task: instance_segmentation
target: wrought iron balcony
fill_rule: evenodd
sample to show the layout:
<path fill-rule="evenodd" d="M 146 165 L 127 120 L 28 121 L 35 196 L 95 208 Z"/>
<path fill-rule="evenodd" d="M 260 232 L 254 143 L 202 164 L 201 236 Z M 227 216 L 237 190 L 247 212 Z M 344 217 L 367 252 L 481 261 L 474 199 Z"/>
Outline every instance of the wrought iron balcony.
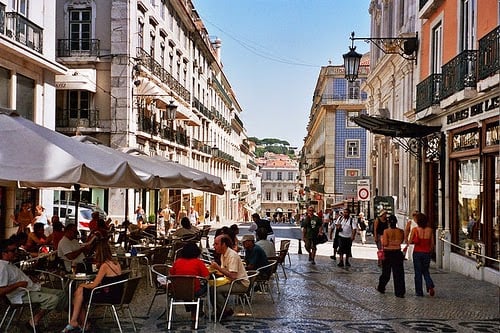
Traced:
<path fill-rule="evenodd" d="M 211 113 L 209 109 L 200 102 L 197 98 L 193 98 L 192 105 L 195 109 L 196 109 L 206 117 L 210 119 L 211 117 Z"/>
<path fill-rule="evenodd" d="M 138 130 L 149 134 L 156 135 L 158 131 L 156 121 L 153 120 L 151 116 L 143 112 L 139 112 L 138 117 Z"/>
<path fill-rule="evenodd" d="M 212 150 L 212 147 L 211 147 L 205 143 L 202 142 L 196 139 L 192 139 L 192 148 L 206 154 L 211 154 Z"/>
<path fill-rule="evenodd" d="M 98 57 L 100 54 L 100 39 L 58 39 L 57 44 L 57 57 L 84 57 L 86 56 L 91 57 Z"/>
<path fill-rule="evenodd" d="M 500 26 L 498 26 L 481 39 L 479 41 L 478 69 L 478 74 L 479 80 L 485 79 L 490 76 L 494 75 L 500 71 Z"/>
<path fill-rule="evenodd" d="M 43 53 L 43 29 L 23 16 L 15 12 L 5 12 L 5 7 L 0 11 L 2 18 L 0 25 L 4 26 L 5 30 L 2 28 L 1 32 L 5 34 L 7 37 L 16 41 L 39 53 Z M 4 15 L 6 20 L 3 22 Z"/>
<path fill-rule="evenodd" d="M 477 58 L 478 50 L 465 50 L 458 55 L 449 62 L 442 66 L 442 86 L 441 91 L 442 99 L 446 98 L 466 88 L 475 88 L 477 83 Z"/>
<path fill-rule="evenodd" d="M 179 82 L 159 63 L 152 57 L 142 48 L 138 47 L 137 50 L 137 64 L 143 66 L 148 69 L 150 73 L 158 78 L 162 82 L 166 84 L 169 88 L 173 90 L 176 94 L 187 102 L 191 102 L 190 100 L 191 96 L 190 92 Z"/>
<path fill-rule="evenodd" d="M 99 120 L 99 110 L 95 109 L 56 109 L 56 127 L 74 127 L 93 128 L 100 127 Z"/>
<path fill-rule="evenodd" d="M 442 78 L 442 74 L 432 74 L 424 80 L 417 85 L 417 93 L 416 108 L 416 112 L 419 112 L 432 106 L 433 105 L 438 105 L 441 99 L 440 90 Z"/>

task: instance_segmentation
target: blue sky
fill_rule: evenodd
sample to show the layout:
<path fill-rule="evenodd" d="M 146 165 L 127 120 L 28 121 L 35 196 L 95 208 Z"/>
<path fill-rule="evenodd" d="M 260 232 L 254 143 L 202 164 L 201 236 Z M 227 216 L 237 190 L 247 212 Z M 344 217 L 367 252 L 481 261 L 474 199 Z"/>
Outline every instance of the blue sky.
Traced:
<path fill-rule="evenodd" d="M 248 135 L 260 138 L 276 138 L 288 141 L 293 146 L 302 147 L 311 106 L 313 93 L 321 66 L 326 66 L 330 60 L 334 66 L 343 64 L 342 55 L 347 52 L 350 45 L 349 35 L 353 30 L 359 38 L 369 36 L 370 28 L 370 19 L 368 11 L 369 0 L 192 0 L 212 39 L 216 37 L 222 40 L 221 57 L 225 72 L 243 110 L 241 117 Z M 369 52 L 369 45 L 359 40 L 356 44 L 358 53 Z"/>

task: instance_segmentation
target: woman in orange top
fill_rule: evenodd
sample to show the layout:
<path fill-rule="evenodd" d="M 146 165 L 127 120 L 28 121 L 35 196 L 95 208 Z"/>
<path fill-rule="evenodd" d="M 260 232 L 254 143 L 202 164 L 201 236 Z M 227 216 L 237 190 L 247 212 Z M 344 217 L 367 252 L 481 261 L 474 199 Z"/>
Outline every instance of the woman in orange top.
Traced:
<path fill-rule="evenodd" d="M 427 290 L 431 296 L 435 296 L 434 284 L 429 272 L 431 258 L 431 254 L 434 248 L 434 231 L 428 224 L 428 220 L 425 214 L 419 213 L 415 217 L 416 219 L 417 227 L 413 228 L 410 235 L 411 243 L 415 245 L 414 247 L 413 254 L 415 290 L 417 296 L 423 296 L 422 277 L 424 278 Z"/>
<path fill-rule="evenodd" d="M 394 215 L 390 215 L 387 220 L 390 228 L 384 230 L 381 242 L 383 246 L 385 260 L 382 261 L 382 273 L 379 279 L 379 283 L 377 289 L 380 293 L 385 293 L 385 288 L 390 279 L 391 271 L 392 271 L 394 285 L 394 289 L 396 297 L 403 298 L 405 293 L 405 281 L 403 260 L 404 262 L 404 256 L 401 250 L 401 245 L 404 240 L 404 231 L 397 227 L 397 220 Z"/>

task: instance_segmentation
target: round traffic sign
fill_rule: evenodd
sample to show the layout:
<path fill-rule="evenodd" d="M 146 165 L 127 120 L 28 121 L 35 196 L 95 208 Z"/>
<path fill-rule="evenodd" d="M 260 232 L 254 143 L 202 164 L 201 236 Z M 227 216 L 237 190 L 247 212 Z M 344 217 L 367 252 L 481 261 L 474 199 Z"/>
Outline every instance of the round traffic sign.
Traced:
<path fill-rule="evenodd" d="M 360 200 L 367 200 L 369 197 L 369 189 L 365 187 L 361 187 L 358 191 L 358 196 Z"/>

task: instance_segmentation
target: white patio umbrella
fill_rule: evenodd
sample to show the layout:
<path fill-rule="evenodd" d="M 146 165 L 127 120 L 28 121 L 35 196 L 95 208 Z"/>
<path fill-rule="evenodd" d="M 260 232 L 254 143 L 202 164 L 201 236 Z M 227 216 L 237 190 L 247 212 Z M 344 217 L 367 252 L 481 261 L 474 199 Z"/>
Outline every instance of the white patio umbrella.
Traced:
<path fill-rule="evenodd" d="M 151 174 L 131 167 L 126 159 L 117 153 L 107 152 L 92 146 L 78 142 L 69 137 L 37 124 L 18 115 L 14 112 L 0 110 L 0 184 L 6 186 L 15 186 L 41 188 L 58 187 L 70 187 L 76 184 L 86 187 L 115 188 L 148 188 L 152 183 L 153 178 Z"/>
<path fill-rule="evenodd" d="M 168 160 L 162 157 L 158 156 L 151 157 L 140 151 L 135 150 L 128 153 L 114 149 L 101 143 L 95 138 L 87 136 L 74 136 L 73 139 L 83 143 L 92 144 L 103 151 L 119 153 L 122 158 L 126 159 L 131 167 L 138 172 L 148 173 L 153 175 L 153 179 L 150 183 L 150 189 L 168 188 L 173 189 L 194 189 L 217 194 L 224 194 L 225 190 L 221 178 Z"/>

